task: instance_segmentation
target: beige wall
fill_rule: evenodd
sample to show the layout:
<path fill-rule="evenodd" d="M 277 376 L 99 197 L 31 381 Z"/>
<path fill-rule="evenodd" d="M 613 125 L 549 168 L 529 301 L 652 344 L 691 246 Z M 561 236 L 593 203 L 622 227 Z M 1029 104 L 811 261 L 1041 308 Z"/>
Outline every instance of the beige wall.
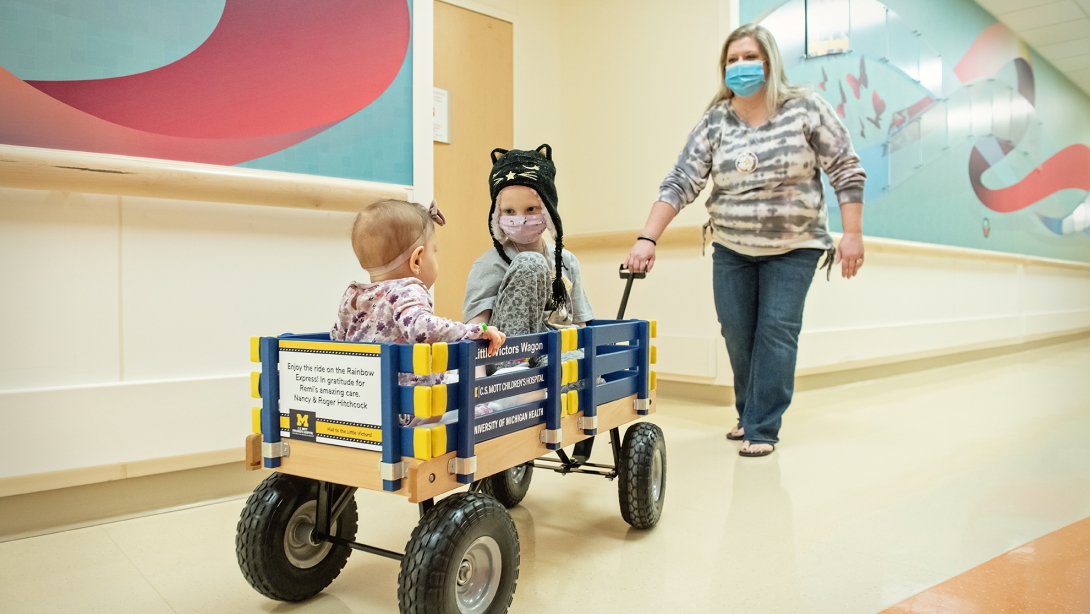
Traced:
<path fill-rule="evenodd" d="M 730 0 L 678 0 L 674 2 L 634 2 L 626 0 L 449 0 L 454 4 L 514 22 L 515 84 L 515 147 L 530 148 L 546 142 L 553 146 L 558 169 L 558 188 L 566 232 L 573 234 L 639 228 L 657 193 L 657 186 L 675 160 L 689 130 L 698 120 L 716 88 L 716 63 L 723 34 L 729 28 Z M 677 224 L 701 224 L 701 210 L 684 211 Z"/>
<path fill-rule="evenodd" d="M 351 214 L 118 196 L 0 188 L 0 327 L 6 342 L 0 349 L 0 415 L 8 442 L 0 456 L 0 478 L 236 448 L 249 428 L 247 336 L 326 329 L 344 283 L 360 275 L 345 238 Z M 549 142 L 556 148 L 562 211 L 569 235 L 639 229 L 661 181 L 714 89 L 717 47 L 729 27 L 729 0 L 677 0 L 671 3 L 610 0 L 478 0 L 454 2 L 511 20 L 515 25 L 515 142 L 521 148 Z M 806 311 L 800 363 L 802 371 L 830 370 L 1070 332 L 1090 327 L 1090 270 L 986 256 L 905 249 L 881 252 L 873 242 L 867 266 L 859 280 L 816 281 Z M 662 249 L 656 271 L 636 288 L 629 315 L 659 319 L 660 370 L 665 378 L 729 384 L 730 372 L 710 300 L 710 261 L 691 240 Z M 592 239 L 576 250 L 583 264 L 584 280 L 599 316 L 612 317 L 622 288 L 615 269 L 626 249 Z M 426 130 L 418 149 L 416 198 L 431 198 L 431 149 Z M 698 204 L 686 210 L 675 225 L 700 225 L 704 211 Z M 430 38 L 417 36 L 413 47 L 421 63 L 431 55 Z M 416 3 L 417 23 L 430 23 L 430 3 Z M 416 112 L 425 129 L 430 117 L 426 96 Z M 414 76 L 430 81 L 429 60 Z"/>
<path fill-rule="evenodd" d="M 715 90 L 719 37 L 719 3 L 715 0 L 675 0 L 671 2 L 633 2 L 622 0 L 599 0 L 588 2 L 574 1 L 564 2 L 562 51 L 563 91 L 562 120 L 566 148 L 557 173 L 565 177 L 562 196 L 567 232 L 584 233 L 640 228 L 652 202 L 656 199 L 658 185 L 672 166 L 689 130 L 697 123 Z M 676 224 L 702 223 L 699 211 L 685 211 Z"/>
<path fill-rule="evenodd" d="M 0 457 L 0 478 L 238 448 L 249 431 L 249 371 L 249 336 L 328 330 L 342 291 L 360 272 L 347 239 L 352 213 L 107 195 L 0 188 L 0 329 L 6 342 L 0 346 L 0 419 L 8 436 Z"/>
<path fill-rule="evenodd" d="M 503 13 L 515 22 L 515 134 L 517 147 L 531 147 L 546 141 L 554 144 L 562 213 L 569 236 L 628 230 L 634 238 L 691 127 L 698 121 L 717 84 L 716 63 L 720 45 L 737 20 L 737 0 L 680 0 L 668 3 L 615 0 L 477 0 L 477 6 Z M 800 373 L 821 372 L 1012 343 L 1090 328 L 1090 268 L 1054 267 L 1044 263 L 902 245 L 892 250 L 872 240 L 866 269 L 858 280 L 817 277 L 807 305 L 799 359 Z M 659 319 L 660 372 L 664 378 L 729 385 L 732 377 L 712 304 L 710 257 L 701 257 L 699 244 L 688 240 L 660 250 L 657 269 L 635 288 L 629 316 Z M 590 237 L 571 241 L 583 265 L 584 282 L 599 317 L 613 317 L 622 289 L 616 270 L 626 248 Z M 674 221 L 673 227 L 699 226 L 707 218 L 700 198 Z"/>
<path fill-rule="evenodd" d="M 0 495 L 113 479 L 138 472 L 164 472 L 237 459 L 250 426 L 249 374 L 256 367 L 249 362 L 249 336 L 328 330 L 344 287 L 354 279 L 366 279 L 351 251 L 348 235 L 353 213 L 77 192 L 68 185 L 62 190 L 13 189 L 2 182 L 20 180 L 7 165 L 0 175 L 0 382 L 0 419 L 7 441 L 0 453 Z M 432 36 L 414 36 L 414 199 L 428 203 L 432 196 L 431 100 Z M 329 181 L 339 189 L 271 181 L 274 191 L 301 206 L 357 182 Z M 172 168 L 161 173 L 166 189 L 205 184 L 201 178 Z M 416 1 L 412 19 L 421 32 L 431 31 L 432 3 Z M 253 184 L 239 180 L 234 196 Z M 46 478 L 19 478 L 53 472 Z"/>

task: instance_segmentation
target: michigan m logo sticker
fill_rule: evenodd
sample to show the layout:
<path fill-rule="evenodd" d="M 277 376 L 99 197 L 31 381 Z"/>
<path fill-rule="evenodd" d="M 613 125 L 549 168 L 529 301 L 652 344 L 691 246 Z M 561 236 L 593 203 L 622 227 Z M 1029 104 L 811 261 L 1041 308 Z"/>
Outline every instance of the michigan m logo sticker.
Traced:
<path fill-rule="evenodd" d="M 315 429 L 317 425 L 317 415 L 313 412 L 293 410 L 289 410 L 290 438 L 314 442 L 316 437 Z"/>

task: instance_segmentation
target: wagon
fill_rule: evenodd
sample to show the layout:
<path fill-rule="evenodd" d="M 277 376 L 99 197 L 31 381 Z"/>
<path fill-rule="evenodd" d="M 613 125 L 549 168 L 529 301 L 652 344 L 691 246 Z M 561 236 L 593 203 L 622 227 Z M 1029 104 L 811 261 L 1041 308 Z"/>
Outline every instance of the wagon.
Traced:
<path fill-rule="evenodd" d="M 509 338 L 496 355 L 488 357 L 484 341 L 404 345 L 331 341 L 328 334 L 289 334 L 251 339 L 251 360 L 261 363 L 261 372 L 252 374 L 252 392 L 262 405 L 253 409 L 253 432 L 246 440 L 247 468 L 273 470 L 249 498 L 237 526 L 236 555 L 245 578 L 261 594 L 280 601 L 302 601 L 320 592 L 338 576 L 353 548 L 401 561 L 398 594 L 401 613 L 505 612 L 512 601 L 518 576 L 519 546 L 517 530 L 506 508 L 518 505 L 528 491 L 534 467 L 566 473 L 590 473 L 617 480 L 621 515 L 634 528 L 649 529 L 659 521 L 665 496 L 666 452 L 662 430 L 645 420 L 628 427 L 621 439 L 620 427 L 655 412 L 655 321 L 619 320 L 596 320 L 583 327 Z M 401 495 L 418 505 L 420 519 L 402 554 L 355 542 L 358 516 L 353 493 L 361 488 Z M 587 463 L 594 436 L 609 431 L 613 465 Z M 527 359 L 530 367 L 479 378 L 478 366 Z M 452 372 L 458 376 L 434 385 L 405 385 L 429 375 Z M 476 408 L 490 402 L 504 408 L 481 416 Z M 583 350 L 582 358 L 561 360 L 576 349 Z M 561 448 L 580 443 L 572 457 Z"/>

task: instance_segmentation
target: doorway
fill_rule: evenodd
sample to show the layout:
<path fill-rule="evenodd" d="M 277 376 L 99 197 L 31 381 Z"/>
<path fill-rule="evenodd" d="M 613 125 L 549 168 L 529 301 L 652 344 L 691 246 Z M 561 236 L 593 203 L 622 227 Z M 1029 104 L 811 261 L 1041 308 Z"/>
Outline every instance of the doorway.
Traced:
<path fill-rule="evenodd" d="M 490 152 L 495 148 L 511 149 L 513 145 L 513 28 L 511 23 L 439 1 L 434 1 L 434 86 L 449 91 L 450 117 L 450 143 L 434 142 L 435 197 L 447 220 L 447 225 L 439 231 L 441 272 L 435 287 L 436 314 L 460 321 L 466 280 L 474 261 L 493 245 L 486 225 L 490 201 L 487 179 L 491 166 Z"/>

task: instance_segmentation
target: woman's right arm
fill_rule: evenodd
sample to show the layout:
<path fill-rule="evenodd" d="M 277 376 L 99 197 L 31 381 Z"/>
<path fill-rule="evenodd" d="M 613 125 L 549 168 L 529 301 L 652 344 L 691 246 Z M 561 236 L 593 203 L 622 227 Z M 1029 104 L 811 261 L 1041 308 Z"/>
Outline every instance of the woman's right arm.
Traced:
<path fill-rule="evenodd" d="M 679 211 L 672 205 L 663 201 L 657 201 L 652 205 L 652 209 L 641 235 L 650 237 L 657 242 L 666 228 Z M 656 243 L 642 239 L 636 241 L 625 262 L 625 268 L 634 272 L 650 271 L 654 264 L 656 255 Z"/>
<path fill-rule="evenodd" d="M 718 120 L 723 110 L 716 108 L 706 113 L 689 135 L 674 167 L 661 184 L 659 198 L 653 205 L 642 233 L 657 242 L 668 225 L 682 208 L 694 201 L 707 183 L 712 163 L 711 125 Z M 657 244 L 639 238 L 632 247 L 624 266 L 634 272 L 650 271 L 654 264 Z"/>

